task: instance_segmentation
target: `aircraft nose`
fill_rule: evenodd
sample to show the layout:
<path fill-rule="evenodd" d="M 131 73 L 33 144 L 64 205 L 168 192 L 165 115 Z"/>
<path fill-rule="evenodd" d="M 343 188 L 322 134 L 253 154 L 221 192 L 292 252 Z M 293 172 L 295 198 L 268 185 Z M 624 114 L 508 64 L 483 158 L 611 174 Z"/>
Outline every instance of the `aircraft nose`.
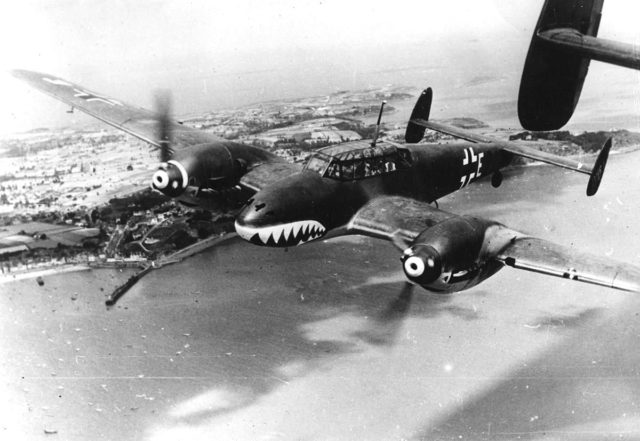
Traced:
<path fill-rule="evenodd" d="M 296 220 L 288 218 L 286 210 L 278 210 L 275 204 L 259 200 L 251 200 L 245 208 L 236 218 L 235 229 L 239 236 L 248 241 L 257 245 L 277 247 L 286 247 L 298 245 L 323 236 L 326 232 L 326 228 L 319 221 L 308 219 Z"/>
<path fill-rule="evenodd" d="M 270 204 L 264 201 L 252 198 L 247 203 L 245 208 L 237 215 L 235 223 L 236 230 L 241 237 L 249 241 L 260 228 L 266 227 L 270 219 L 273 220 L 275 217 L 275 211 L 271 209 Z"/>

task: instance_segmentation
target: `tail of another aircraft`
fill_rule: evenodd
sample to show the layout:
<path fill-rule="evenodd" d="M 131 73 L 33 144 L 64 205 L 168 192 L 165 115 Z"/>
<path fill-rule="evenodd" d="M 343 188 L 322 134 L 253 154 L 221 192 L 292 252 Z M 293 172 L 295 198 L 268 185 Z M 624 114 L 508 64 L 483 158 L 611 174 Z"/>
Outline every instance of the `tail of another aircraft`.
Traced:
<path fill-rule="evenodd" d="M 529 130 L 540 131 L 557 130 L 568 122 L 578 102 L 591 59 L 640 70 L 640 49 L 628 44 L 597 38 L 603 4 L 604 0 L 546 0 L 544 4 L 532 38 L 523 71 L 520 87 L 518 105 L 518 116 L 523 127 Z"/>
<path fill-rule="evenodd" d="M 570 52 L 549 44 L 540 37 L 540 33 L 555 28 L 563 28 L 577 33 L 595 37 L 598 31 L 601 15 L 603 0 L 546 0 L 543 7 L 533 35 L 525 63 L 520 86 L 518 105 L 518 116 L 523 127 L 530 130 L 541 131 L 558 129 L 568 122 L 579 99 L 588 70 L 590 59 L 574 52 Z"/>

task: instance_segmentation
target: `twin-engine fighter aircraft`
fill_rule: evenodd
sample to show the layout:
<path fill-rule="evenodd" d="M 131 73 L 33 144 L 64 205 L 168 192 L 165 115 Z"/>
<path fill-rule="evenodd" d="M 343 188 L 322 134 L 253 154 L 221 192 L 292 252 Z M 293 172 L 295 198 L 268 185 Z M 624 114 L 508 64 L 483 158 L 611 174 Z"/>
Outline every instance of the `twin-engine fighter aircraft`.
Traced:
<path fill-rule="evenodd" d="M 460 291 L 476 285 L 506 266 L 629 291 L 640 291 L 640 269 L 604 258 L 586 255 L 541 239 L 530 237 L 491 220 L 448 213 L 432 206 L 434 201 L 465 186 L 483 176 L 491 175 L 494 186 L 501 185 L 500 169 L 508 164 L 514 155 L 527 157 L 591 175 L 586 194 L 593 195 L 597 191 L 612 142 L 609 138 L 592 168 L 571 160 L 540 152 L 528 146 L 489 138 L 428 120 L 432 97 L 431 88 L 423 92 L 414 109 L 405 137 L 408 142 L 420 141 L 426 128 L 438 130 L 473 142 L 456 144 L 397 144 L 385 141 L 372 145 L 365 142 L 354 142 L 323 148 L 313 154 L 302 171 L 265 187 L 253 196 L 236 220 L 236 230 L 241 237 L 257 245 L 285 247 L 342 235 L 359 234 L 392 241 L 401 251 L 402 266 L 408 280 L 430 291 L 444 293 Z"/>
<path fill-rule="evenodd" d="M 239 235 L 252 243 L 265 246 L 288 247 L 319 239 L 351 234 L 360 234 L 392 241 L 402 252 L 402 266 L 409 281 L 433 292 L 455 292 L 474 286 L 507 266 L 628 291 L 640 291 L 640 269 L 604 258 L 577 253 L 570 249 L 520 233 L 494 221 L 449 213 L 430 206 L 438 199 L 468 185 L 482 177 L 491 175 L 492 184 L 497 187 L 502 181 L 501 169 L 509 164 L 515 154 L 589 175 L 587 195 L 595 194 L 601 181 L 611 144 L 608 139 L 592 168 L 571 159 L 548 154 L 521 144 L 493 139 L 460 129 L 429 121 L 432 94 L 431 89 L 425 90 L 417 101 L 405 134 L 406 145 L 384 140 L 360 141 L 320 149 L 311 156 L 304 167 L 284 162 L 270 153 L 253 147 L 220 139 L 173 122 L 169 117 L 168 105 L 161 102 L 158 114 L 88 91 L 82 87 L 50 75 L 24 71 L 14 71 L 15 76 L 62 101 L 159 148 L 162 164 L 151 180 L 154 188 L 186 204 L 212 208 L 228 199 L 228 194 L 249 198 L 235 225 Z M 442 131 L 468 141 L 455 144 L 413 144 L 422 140 L 426 128 Z M 111 306 L 122 293 L 106 302 Z"/>
<path fill-rule="evenodd" d="M 634 69 L 640 69 L 640 47 L 607 39 L 597 38 L 604 0 L 546 0 L 544 4 L 532 37 L 521 80 L 518 104 L 518 115 L 522 126 L 526 129 L 535 131 L 558 130 L 568 122 L 579 100 L 591 59 Z"/>

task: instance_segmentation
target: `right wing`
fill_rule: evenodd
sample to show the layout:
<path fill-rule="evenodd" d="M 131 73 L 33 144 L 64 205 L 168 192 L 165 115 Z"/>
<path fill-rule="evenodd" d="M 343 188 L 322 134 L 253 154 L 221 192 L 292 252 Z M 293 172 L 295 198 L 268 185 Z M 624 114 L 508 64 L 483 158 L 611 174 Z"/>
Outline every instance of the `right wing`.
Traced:
<path fill-rule="evenodd" d="M 26 82 L 33 87 L 52 97 L 88 114 L 93 117 L 159 148 L 160 144 L 157 115 L 153 112 L 139 107 L 126 104 L 121 101 L 93 92 L 81 86 L 51 75 L 23 70 L 15 70 L 11 73 L 17 78 Z M 171 121 L 172 148 L 177 150 L 192 145 L 219 141 L 222 139 L 209 133 L 179 124 Z"/>
<path fill-rule="evenodd" d="M 398 196 L 386 196 L 376 198 L 361 208 L 352 218 L 347 227 L 347 234 L 359 234 L 391 241 L 402 251 L 407 247 L 403 245 L 412 242 L 422 231 L 456 215 L 436 208 L 425 202 L 421 202 L 414 199 Z"/>
<path fill-rule="evenodd" d="M 492 259 L 509 267 L 616 289 L 625 291 L 640 292 L 640 268 L 624 263 L 614 261 L 604 256 L 597 256 L 582 252 L 541 239 L 528 236 L 499 224 L 494 224 L 499 227 L 487 230 L 485 238 L 487 249 L 494 249 L 490 253 Z M 433 207 L 426 203 L 399 196 L 386 196 L 374 199 L 358 211 L 348 224 L 346 232 L 350 234 L 358 234 L 390 241 L 401 251 L 411 246 L 421 233 L 445 221 L 459 216 Z"/>
<path fill-rule="evenodd" d="M 541 239 L 529 237 L 524 237 L 516 239 L 495 258 L 505 265 L 515 268 L 587 283 L 604 286 L 625 291 L 640 292 L 640 269 L 628 264 L 614 261 L 602 256 L 596 256 L 581 252 Z"/>

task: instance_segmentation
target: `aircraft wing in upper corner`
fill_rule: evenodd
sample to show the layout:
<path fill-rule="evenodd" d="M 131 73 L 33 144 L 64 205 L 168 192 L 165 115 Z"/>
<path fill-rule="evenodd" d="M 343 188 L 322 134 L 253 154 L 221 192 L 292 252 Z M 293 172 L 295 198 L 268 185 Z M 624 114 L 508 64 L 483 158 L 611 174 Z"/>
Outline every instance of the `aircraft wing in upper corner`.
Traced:
<path fill-rule="evenodd" d="M 161 146 L 159 138 L 158 119 L 154 112 L 138 107 L 127 104 L 119 100 L 93 92 L 86 88 L 55 76 L 26 70 L 12 70 L 13 76 L 27 83 L 33 87 L 52 97 L 88 114 L 93 117 L 157 147 Z M 172 141 L 172 148 L 178 150 L 187 146 L 212 142 L 221 140 L 216 136 L 212 134 L 188 127 L 172 121 L 171 125 Z"/>
<path fill-rule="evenodd" d="M 614 261 L 604 256 L 592 255 L 523 234 L 491 220 L 469 216 L 460 216 L 437 209 L 426 203 L 396 196 L 376 198 L 359 210 L 345 229 L 348 234 L 359 234 L 391 241 L 402 253 L 403 270 L 408 279 L 428 290 L 438 292 L 455 292 L 475 286 L 505 266 L 626 291 L 640 292 L 640 268 L 627 264 Z"/>

